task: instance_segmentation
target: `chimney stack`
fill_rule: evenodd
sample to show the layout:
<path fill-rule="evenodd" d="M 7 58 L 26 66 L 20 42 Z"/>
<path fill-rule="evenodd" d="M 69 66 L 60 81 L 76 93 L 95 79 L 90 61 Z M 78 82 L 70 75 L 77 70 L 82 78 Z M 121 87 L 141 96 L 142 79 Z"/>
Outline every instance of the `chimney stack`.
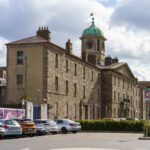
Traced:
<path fill-rule="evenodd" d="M 71 44 L 70 39 L 68 39 L 68 41 L 66 43 L 66 49 L 68 54 L 72 54 L 72 42 Z"/>
<path fill-rule="evenodd" d="M 105 56 L 105 63 L 106 67 L 107 65 L 111 65 L 112 64 L 112 60 L 111 56 L 107 56 L 106 58 Z"/>
<path fill-rule="evenodd" d="M 39 27 L 39 30 L 37 32 L 37 36 L 39 36 L 47 40 L 48 41 L 50 41 L 50 30 L 49 32 L 48 27 Z"/>
<path fill-rule="evenodd" d="M 119 61 L 117 57 L 116 57 L 112 59 L 112 63 L 118 63 Z"/>

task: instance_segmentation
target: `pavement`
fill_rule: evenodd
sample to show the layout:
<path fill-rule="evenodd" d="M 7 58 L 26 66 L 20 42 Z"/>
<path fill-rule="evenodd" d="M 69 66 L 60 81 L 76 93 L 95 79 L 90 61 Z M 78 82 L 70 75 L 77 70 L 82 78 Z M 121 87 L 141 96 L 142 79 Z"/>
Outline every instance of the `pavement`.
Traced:
<path fill-rule="evenodd" d="M 0 140 L 0 150 L 150 150 L 150 141 L 148 140 L 139 140 L 139 136 L 140 137 L 144 136 L 142 134 L 128 133 L 79 133 L 75 134 L 67 134 L 47 135 L 43 136 L 27 137 L 15 139 L 16 138 L 6 139 Z"/>

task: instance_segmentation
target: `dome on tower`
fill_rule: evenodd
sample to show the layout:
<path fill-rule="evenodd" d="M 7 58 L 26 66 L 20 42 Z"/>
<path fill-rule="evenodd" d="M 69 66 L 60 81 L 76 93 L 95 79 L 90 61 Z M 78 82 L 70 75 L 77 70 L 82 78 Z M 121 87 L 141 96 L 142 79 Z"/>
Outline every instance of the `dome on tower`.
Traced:
<path fill-rule="evenodd" d="M 88 35 L 94 35 L 103 36 L 103 31 L 102 33 L 101 29 L 97 28 L 94 23 L 94 18 L 92 18 L 93 20 L 91 26 L 85 29 L 82 33 L 83 37 L 85 34 L 85 36 Z"/>

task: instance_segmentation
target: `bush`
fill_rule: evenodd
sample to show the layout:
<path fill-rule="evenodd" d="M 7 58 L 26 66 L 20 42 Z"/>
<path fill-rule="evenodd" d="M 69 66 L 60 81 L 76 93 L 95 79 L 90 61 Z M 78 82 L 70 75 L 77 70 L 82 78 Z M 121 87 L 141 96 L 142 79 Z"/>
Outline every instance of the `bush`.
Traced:
<path fill-rule="evenodd" d="M 144 136 L 146 137 L 150 137 L 150 125 L 147 126 L 145 123 L 144 128 Z M 147 133 L 146 134 L 146 132 L 147 132 Z"/>
<path fill-rule="evenodd" d="M 82 131 L 128 131 L 133 132 L 137 131 L 139 132 L 143 131 L 144 125 L 144 121 L 123 121 L 125 120 L 118 121 L 105 119 L 103 120 L 85 120 L 79 121 L 82 127 Z"/>

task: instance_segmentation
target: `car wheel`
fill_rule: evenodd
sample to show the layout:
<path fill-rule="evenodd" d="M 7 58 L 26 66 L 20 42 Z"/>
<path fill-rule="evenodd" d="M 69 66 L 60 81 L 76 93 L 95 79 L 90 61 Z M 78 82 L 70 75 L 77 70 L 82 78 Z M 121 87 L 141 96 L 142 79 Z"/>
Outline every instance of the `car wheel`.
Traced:
<path fill-rule="evenodd" d="M 61 130 L 62 133 L 66 134 L 68 132 L 66 128 L 64 126 Z"/>
<path fill-rule="evenodd" d="M 52 135 L 53 133 L 53 135 L 58 133 L 56 132 L 51 132 Z"/>
<path fill-rule="evenodd" d="M 34 134 L 30 134 L 30 137 L 34 137 L 36 135 Z"/>
<path fill-rule="evenodd" d="M 74 132 L 74 134 L 78 132 L 76 131 L 72 131 L 73 134 Z"/>
<path fill-rule="evenodd" d="M 5 135 L 0 135 L 0 141 L 4 136 Z"/>

